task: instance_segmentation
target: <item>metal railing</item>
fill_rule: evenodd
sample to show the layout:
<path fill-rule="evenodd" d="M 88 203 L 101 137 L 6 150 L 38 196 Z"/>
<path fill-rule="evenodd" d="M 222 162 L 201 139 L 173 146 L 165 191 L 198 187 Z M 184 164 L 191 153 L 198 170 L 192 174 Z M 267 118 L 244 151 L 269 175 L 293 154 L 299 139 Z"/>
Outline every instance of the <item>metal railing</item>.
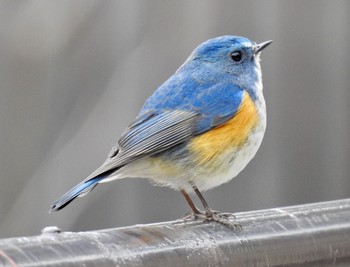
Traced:
<path fill-rule="evenodd" d="M 109 266 L 284 266 L 350 266 L 350 199 L 335 201 L 272 209 L 239 213 L 235 214 L 242 228 L 235 230 L 215 222 L 205 223 L 198 221 L 177 221 L 104 230 L 85 232 L 60 232 L 53 228 L 46 228 L 40 236 L 0 239 L 0 266 L 96 266 L 100 267 Z"/>

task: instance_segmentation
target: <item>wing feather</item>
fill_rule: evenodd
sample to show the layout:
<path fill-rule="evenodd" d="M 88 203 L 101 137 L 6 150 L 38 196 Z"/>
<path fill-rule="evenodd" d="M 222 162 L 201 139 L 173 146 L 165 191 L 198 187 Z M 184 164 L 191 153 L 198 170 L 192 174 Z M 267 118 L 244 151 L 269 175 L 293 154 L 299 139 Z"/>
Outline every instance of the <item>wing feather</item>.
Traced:
<path fill-rule="evenodd" d="M 114 157 L 111 157 L 99 168 L 88 177 L 85 181 L 89 180 L 104 173 L 121 167 L 128 163 L 145 156 L 156 154 L 183 142 L 193 135 L 196 124 L 196 120 L 200 117 L 197 113 L 179 110 L 173 110 L 169 111 L 164 111 L 160 114 L 151 116 L 140 124 L 130 127 L 118 142 L 119 146 L 119 150 L 113 149 L 114 153 L 109 153 Z"/>
<path fill-rule="evenodd" d="M 192 80 L 194 90 L 190 90 L 185 86 L 178 85 L 176 94 L 173 87 L 167 87 L 159 88 L 146 102 L 140 114 L 131 125 L 127 129 L 118 142 L 117 146 L 113 148 L 105 162 L 84 181 L 86 181 L 102 174 L 108 171 L 115 170 L 139 158 L 156 154 L 183 142 L 192 136 L 198 135 L 223 124 L 235 116 L 243 97 L 243 90 L 234 84 L 224 83 L 217 83 L 211 87 L 205 89 L 205 94 L 196 92 L 196 88 L 201 86 Z M 184 84 L 189 80 L 183 79 Z"/>

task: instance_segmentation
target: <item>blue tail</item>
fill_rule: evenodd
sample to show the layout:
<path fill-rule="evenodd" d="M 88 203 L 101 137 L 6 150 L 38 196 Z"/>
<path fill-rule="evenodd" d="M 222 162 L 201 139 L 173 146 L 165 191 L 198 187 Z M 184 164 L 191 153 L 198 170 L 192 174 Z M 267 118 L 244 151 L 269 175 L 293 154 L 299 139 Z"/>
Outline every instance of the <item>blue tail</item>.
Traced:
<path fill-rule="evenodd" d="M 90 180 L 81 182 L 66 193 L 53 203 L 49 211 L 50 213 L 53 212 L 60 210 L 66 206 L 77 197 L 82 194 L 87 193 L 93 189 L 105 176 L 96 177 L 91 179 Z"/>

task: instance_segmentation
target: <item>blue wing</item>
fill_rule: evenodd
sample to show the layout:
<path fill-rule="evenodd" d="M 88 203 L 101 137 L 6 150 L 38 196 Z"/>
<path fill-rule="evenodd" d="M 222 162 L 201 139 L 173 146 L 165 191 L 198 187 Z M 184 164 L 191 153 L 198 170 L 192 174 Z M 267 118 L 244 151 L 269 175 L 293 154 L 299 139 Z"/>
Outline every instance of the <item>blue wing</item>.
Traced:
<path fill-rule="evenodd" d="M 243 89 L 228 80 L 226 76 L 220 77 L 216 77 L 210 82 L 206 77 L 205 82 L 201 82 L 201 77 L 197 77 L 193 75 L 185 75 L 178 73 L 173 76 L 160 87 L 145 103 L 140 113 L 139 117 L 143 116 L 151 110 L 155 110 L 159 111 L 166 110 L 180 110 L 198 113 L 202 117 L 196 121 L 194 135 L 198 135 L 224 123 L 233 117 L 237 111 L 243 99 Z"/>
<path fill-rule="evenodd" d="M 64 207 L 81 194 L 84 194 L 90 191 L 100 182 L 111 175 L 119 168 L 133 161 L 143 157 L 153 155 L 180 144 L 192 137 L 205 132 L 224 123 L 233 117 L 236 113 L 241 103 L 243 96 L 243 90 L 234 84 L 229 82 L 223 78 L 221 82 L 208 82 L 202 83 L 200 79 L 196 79 L 192 76 L 183 76 L 181 73 L 177 73 L 160 87 L 155 92 L 146 102 L 139 115 L 136 119 L 129 127 L 119 141 L 117 147 L 112 149 L 105 163 L 87 178 L 56 201 L 51 207 L 51 211 L 55 211 Z"/>
<path fill-rule="evenodd" d="M 155 154 L 182 143 L 191 137 L 198 135 L 223 124 L 233 117 L 237 111 L 243 98 L 243 90 L 232 83 L 206 83 L 205 86 L 193 79 L 181 79 L 173 76 L 174 82 L 168 81 L 161 86 L 146 102 L 139 115 L 122 136 L 118 142 L 117 148 L 113 148 L 106 162 L 86 179 L 88 180 L 112 169 L 116 169 L 126 164 L 142 157 Z"/>
<path fill-rule="evenodd" d="M 88 180 L 113 169 L 117 169 L 134 160 L 155 154 L 177 145 L 187 140 L 191 137 L 205 132 L 224 123 L 233 117 L 237 111 L 242 101 L 243 95 L 243 90 L 236 85 L 229 82 L 224 78 L 222 82 L 202 83 L 190 76 L 183 76 L 179 73 L 173 76 L 154 92 L 154 94 L 148 98 L 139 115 L 129 127 L 119 140 L 117 148 L 113 148 L 106 162 L 86 179 Z"/>

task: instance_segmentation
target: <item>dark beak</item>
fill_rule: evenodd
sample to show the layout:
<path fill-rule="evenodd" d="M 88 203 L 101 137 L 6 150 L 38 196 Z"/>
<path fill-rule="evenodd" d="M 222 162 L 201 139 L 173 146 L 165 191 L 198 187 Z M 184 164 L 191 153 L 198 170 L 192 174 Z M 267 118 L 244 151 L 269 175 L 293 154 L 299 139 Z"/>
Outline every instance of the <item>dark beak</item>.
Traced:
<path fill-rule="evenodd" d="M 254 49 L 254 54 L 258 54 L 260 52 L 274 41 L 270 40 L 268 41 L 266 41 L 256 45 Z"/>

